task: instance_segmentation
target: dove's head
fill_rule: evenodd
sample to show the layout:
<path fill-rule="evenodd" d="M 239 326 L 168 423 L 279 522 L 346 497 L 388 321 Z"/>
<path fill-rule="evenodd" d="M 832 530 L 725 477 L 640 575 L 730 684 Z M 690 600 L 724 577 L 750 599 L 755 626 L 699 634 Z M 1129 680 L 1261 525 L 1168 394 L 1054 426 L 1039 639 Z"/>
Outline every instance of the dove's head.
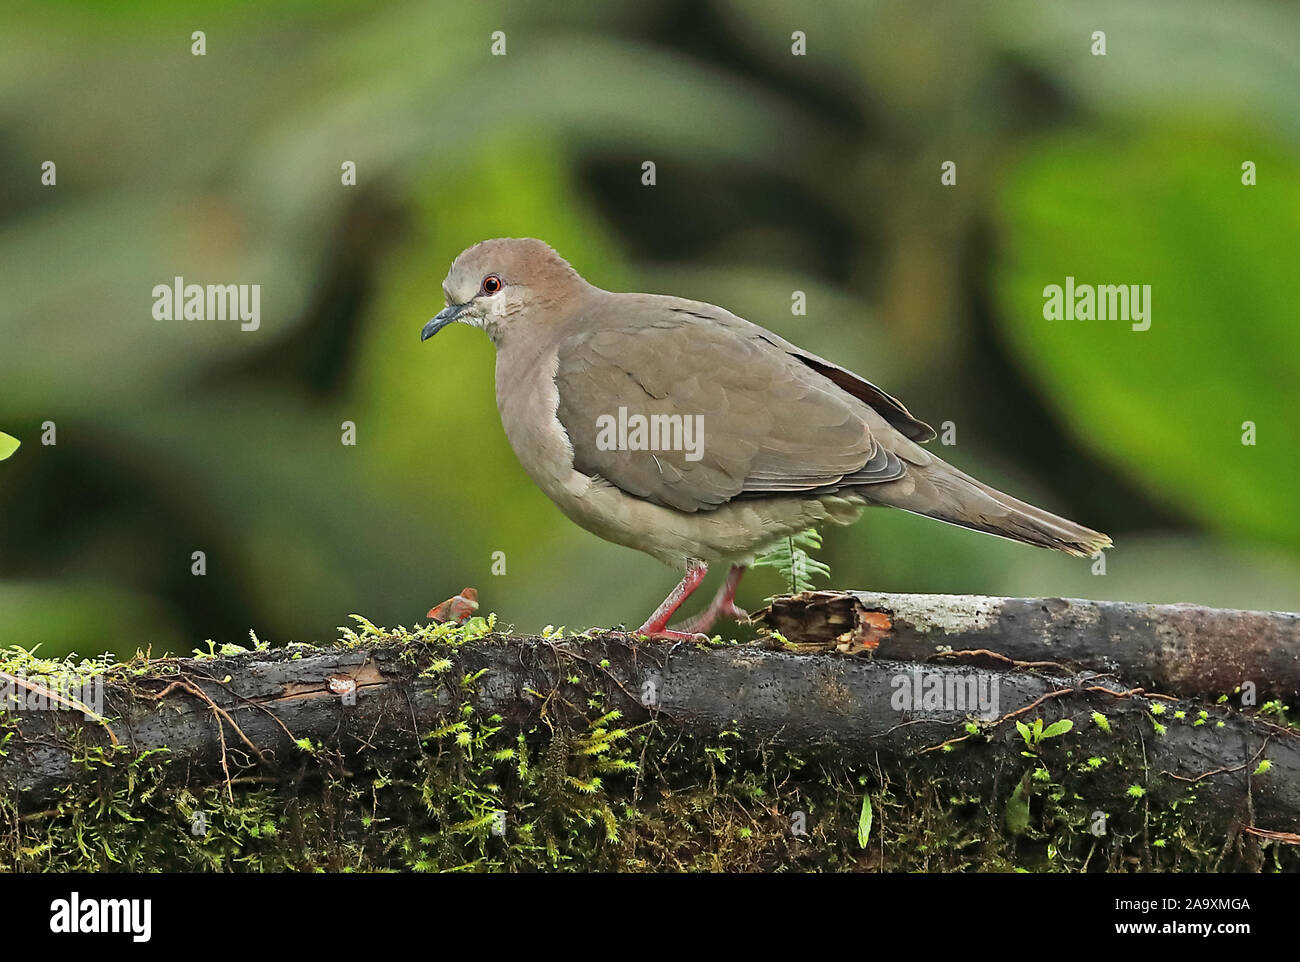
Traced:
<path fill-rule="evenodd" d="M 424 326 L 420 340 L 427 340 L 448 324 L 458 322 L 484 329 L 498 344 L 511 327 L 554 314 L 567 300 L 587 286 L 574 269 L 548 245 L 539 240 L 504 238 L 483 241 L 462 252 L 454 261 L 443 284 L 446 307 Z"/>

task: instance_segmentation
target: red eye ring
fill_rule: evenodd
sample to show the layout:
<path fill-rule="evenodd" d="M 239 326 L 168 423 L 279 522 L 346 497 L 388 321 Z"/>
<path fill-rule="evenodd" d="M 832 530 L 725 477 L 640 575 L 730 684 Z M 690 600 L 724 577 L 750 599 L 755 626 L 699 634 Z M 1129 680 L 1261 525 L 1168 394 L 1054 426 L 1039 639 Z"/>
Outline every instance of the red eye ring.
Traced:
<path fill-rule="evenodd" d="M 488 274 L 482 281 L 480 293 L 487 296 L 491 296 L 497 293 L 503 288 L 504 284 L 500 277 L 495 274 Z"/>

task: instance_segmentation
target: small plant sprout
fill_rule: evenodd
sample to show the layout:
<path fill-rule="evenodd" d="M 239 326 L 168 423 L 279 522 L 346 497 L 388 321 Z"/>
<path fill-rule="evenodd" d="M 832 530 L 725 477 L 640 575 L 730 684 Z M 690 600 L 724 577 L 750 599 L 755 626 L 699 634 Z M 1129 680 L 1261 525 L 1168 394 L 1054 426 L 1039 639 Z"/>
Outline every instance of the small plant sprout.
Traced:
<path fill-rule="evenodd" d="M 817 529 L 809 529 L 801 533 L 782 539 L 767 552 L 757 557 L 752 568 L 770 568 L 782 572 L 786 580 L 791 595 L 814 589 L 813 578 L 829 579 L 830 567 L 814 558 L 809 553 L 822 548 L 822 539 Z"/>
<path fill-rule="evenodd" d="M 1042 741 L 1063 735 L 1072 730 L 1073 722 L 1068 719 L 1062 719 L 1044 728 L 1043 722 L 1040 718 L 1035 720 L 1032 726 L 1019 721 L 1015 722 L 1017 729 L 1024 740 L 1028 751 L 1024 754 L 1035 753 Z"/>

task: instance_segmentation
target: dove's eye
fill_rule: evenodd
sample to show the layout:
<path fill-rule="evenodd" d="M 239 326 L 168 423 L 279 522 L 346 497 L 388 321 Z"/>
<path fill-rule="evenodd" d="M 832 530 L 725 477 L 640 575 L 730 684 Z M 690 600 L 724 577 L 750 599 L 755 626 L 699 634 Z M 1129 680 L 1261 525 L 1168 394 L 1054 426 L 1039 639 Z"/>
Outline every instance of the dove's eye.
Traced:
<path fill-rule="evenodd" d="M 499 276 L 495 274 L 489 274 L 483 280 L 481 286 L 481 294 L 490 296 L 495 294 L 501 290 L 503 286 L 503 282 Z"/>

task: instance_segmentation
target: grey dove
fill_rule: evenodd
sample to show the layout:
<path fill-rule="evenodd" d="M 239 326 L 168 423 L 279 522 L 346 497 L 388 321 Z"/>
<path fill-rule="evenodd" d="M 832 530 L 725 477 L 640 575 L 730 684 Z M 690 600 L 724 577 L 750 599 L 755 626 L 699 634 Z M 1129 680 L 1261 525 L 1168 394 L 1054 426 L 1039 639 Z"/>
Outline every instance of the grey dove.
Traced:
<path fill-rule="evenodd" d="M 715 305 L 670 296 L 606 291 L 588 283 L 548 245 L 536 239 L 493 239 L 472 246 L 456 257 L 442 286 L 447 306 L 422 328 L 423 342 L 454 321 L 483 329 L 496 346 L 496 397 L 505 433 L 524 470 L 571 520 L 606 540 L 641 550 L 685 573 L 683 579 L 637 631 L 653 639 L 687 639 L 709 630 L 719 617 L 746 618 L 733 599 L 746 565 L 780 538 L 826 523 L 852 524 L 868 505 L 890 506 L 1001 537 L 1087 557 L 1112 544 L 1107 536 L 1023 502 L 981 483 L 922 448 L 936 433 L 889 394 L 863 378 Z M 701 614 L 674 629 L 667 625 L 677 609 L 703 580 L 710 562 L 732 564 L 721 591 Z"/>

